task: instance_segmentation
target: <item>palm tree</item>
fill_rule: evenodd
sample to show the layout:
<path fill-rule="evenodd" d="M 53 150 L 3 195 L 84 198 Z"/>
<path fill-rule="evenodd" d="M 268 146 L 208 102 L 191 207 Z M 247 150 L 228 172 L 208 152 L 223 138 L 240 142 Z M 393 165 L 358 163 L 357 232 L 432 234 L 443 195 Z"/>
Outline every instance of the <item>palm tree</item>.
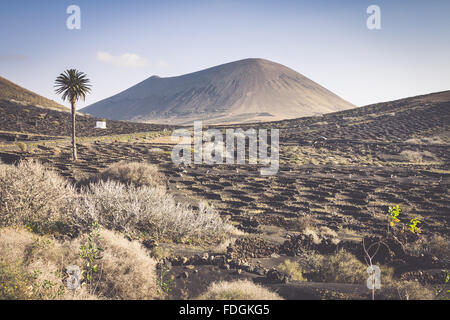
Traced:
<path fill-rule="evenodd" d="M 62 94 L 62 100 L 65 101 L 66 99 L 71 103 L 72 115 L 72 138 L 73 160 L 77 161 L 76 135 L 75 123 L 76 119 L 76 102 L 81 98 L 85 101 L 86 94 L 90 93 L 91 89 L 90 80 L 86 76 L 86 74 L 75 69 L 69 69 L 60 74 L 57 78 L 55 82 L 55 92 L 58 94 Z"/>

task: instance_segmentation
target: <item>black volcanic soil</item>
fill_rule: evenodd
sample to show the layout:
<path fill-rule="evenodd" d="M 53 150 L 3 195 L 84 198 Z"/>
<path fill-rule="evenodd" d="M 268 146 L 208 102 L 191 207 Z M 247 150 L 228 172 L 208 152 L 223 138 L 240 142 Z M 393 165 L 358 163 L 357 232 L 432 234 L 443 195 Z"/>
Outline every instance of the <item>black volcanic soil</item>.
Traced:
<path fill-rule="evenodd" d="M 280 128 L 280 169 L 277 175 L 266 177 L 259 175 L 259 166 L 197 165 L 178 167 L 171 162 L 170 154 L 173 145 L 160 142 L 136 141 L 128 143 L 116 141 L 79 144 L 79 162 L 70 162 L 70 148 L 68 144 L 38 147 L 30 151 L 6 151 L 0 154 L 3 159 L 35 158 L 54 167 L 63 175 L 77 183 L 87 176 L 98 172 L 110 164 L 121 160 L 146 161 L 157 165 L 168 178 L 169 189 L 177 198 L 189 201 L 206 200 L 214 205 L 224 217 L 228 218 L 245 233 L 223 252 L 206 251 L 217 258 L 201 258 L 206 250 L 194 249 L 189 254 L 181 247 L 173 248 L 174 256 L 162 262 L 170 264 L 175 283 L 170 298 L 192 298 L 199 294 L 212 280 L 246 278 L 265 283 L 288 299 L 367 299 L 370 292 L 362 285 L 355 285 L 286 281 L 284 275 L 273 271 L 285 259 L 300 260 L 306 244 L 295 223 L 300 216 L 312 215 L 318 227 L 325 226 L 336 232 L 341 240 L 340 245 L 362 258 L 360 242 L 363 236 L 384 234 L 386 227 L 386 213 L 389 206 L 399 204 L 403 209 L 402 222 L 407 223 L 413 217 L 420 217 L 423 235 L 449 235 L 450 209 L 450 151 L 450 94 L 442 94 L 401 100 L 327 115 L 280 122 L 246 125 L 255 128 Z M 449 267 L 449 257 L 425 257 L 417 259 L 404 255 L 397 261 L 388 262 L 394 269 L 398 278 L 416 280 L 426 283 L 442 281 L 441 276 L 434 277 L 425 275 Z M 305 249 L 328 253 L 336 249 L 330 243 L 322 246 L 311 246 Z M 68 131 L 46 131 L 41 127 L 33 131 L 53 135 Z M 28 122 L 27 111 L 20 115 L 20 123 Z M 33 125 L 24 125 L 27 131 L 31 132 Z M 162 126 L 149 126 L 154 130 L 160 130 Z M 189 257 L 188 261 L 180 262 L 181 257 Z M 19 130 L 11 124 L 9 130 Z M 4 111 L 9 106 L 0 104 Z"/>
<path fill-rule="evenodd" d="M 0 100 L 0 142 L 5 141 L 20 141 L 49 140 L 64 137 L 69 137 L 71 134 L 71 114 L 68 112 L 62 112 L 31 106 L 23 106 L 4 100 Z M 96 122 L 102 119 L 84 115 L 77 115 L 76 130 L 79 137 L 105 136 L 123 134 L 129 134 L 139 132 L 160 131 L 173 127 L 166 125 L 158 125 L 107 120 L 107 129 L 95 129 Z"/>

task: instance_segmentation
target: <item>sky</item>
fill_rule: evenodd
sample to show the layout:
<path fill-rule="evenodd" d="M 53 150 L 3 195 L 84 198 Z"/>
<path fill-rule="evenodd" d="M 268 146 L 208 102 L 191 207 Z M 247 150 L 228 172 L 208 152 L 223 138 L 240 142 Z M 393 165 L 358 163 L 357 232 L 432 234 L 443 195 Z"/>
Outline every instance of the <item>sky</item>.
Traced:
<path fill-rule="evenodd" d="M 154 75 L 164 77 L 181 75 L 232 61 L 248 58 L 263 58 L 288 66 L 354 104 L 359 106 L 450 89 L 450 0 L 353 0 L 326 1 L 278 0 L 166 0 L 162 1 L 52 0 L 0 0 L 0 75 L 30 90 L 61 103 L 53 88 L 55 78 L 66 69 L 75 68 L 86 73 L 91 80 L 94 89 L 85 101 L 78 104 L 80 108 L 116 94 Z M 367 26 L 367 9 L 371 4 L 380 7 L 381 29 L 370 30 Z M 66 11 L 70 5 L 77 5 L 81 11 L 80 29 L 68 29 L 66 22 L 70 15 Z"/>

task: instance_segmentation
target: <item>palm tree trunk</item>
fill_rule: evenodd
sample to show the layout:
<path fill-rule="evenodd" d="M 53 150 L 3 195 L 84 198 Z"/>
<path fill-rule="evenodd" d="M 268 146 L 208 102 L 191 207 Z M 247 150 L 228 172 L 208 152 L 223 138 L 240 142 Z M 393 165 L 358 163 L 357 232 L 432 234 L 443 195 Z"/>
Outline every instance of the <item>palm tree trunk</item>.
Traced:
<path fill-rule="evenodd" d="M 76 111 L 75 104 L 76 106 L 75 100 L 73 100 L 71 101 L 72 113 L 72 141 L 73 157 L 73 161 L 75 161 L 77 160 L 77 156 L 76 137 Z"/>

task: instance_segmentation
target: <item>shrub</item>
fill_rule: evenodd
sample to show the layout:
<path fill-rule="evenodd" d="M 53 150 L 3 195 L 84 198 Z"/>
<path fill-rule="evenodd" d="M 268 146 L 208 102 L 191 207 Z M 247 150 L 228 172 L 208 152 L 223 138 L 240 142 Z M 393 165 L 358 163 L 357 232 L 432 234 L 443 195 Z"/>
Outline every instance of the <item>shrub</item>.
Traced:
<path fill-rule="evenodd" d="M 156 263 L 137 242 L 130 242 L 120 235 L 111 231 L 100 230 L 102 245 L 105 249 L 100 263 L 99 270 L 92 281 L 88 286 L 85 278 L 81 277 L 82 286 L 73 292 L 65 287 L 67 277 L 66 268 L 71 265 L 83 266 L 83 261 L 79 254 L 81 245 L 86 242 L 86 235 L 62 242 L 50 237 L 36 235 L 22 229 L 2 228 L 0 232 L 0 285 L 0 299 L 83 299 L 151 299 L 159 296 L 156 280 Z"/>
<path fill-rule="evenodd" d="M 306 229 L 311 229 L 315 227 L 315 222 L 311 215 L 307 215 L 299 217 L 293 221 L 293 226 L 296 230 L 300 231 L 304 231 Z"/>
<path fill-rule="evenodd" d="M 344 250 L 341 250 L 336 253 L 327 256 L 313 253 L 308 256 L 306 262 L 306 273 L 312 280 L 317 281 L 343 283 L 351 283 L 353 284 L 365 282 L 368 276 L 366 272 L 367 267 L 352 254 Z"/>
<path fill-rule="evenodd" d="M 0 231 L 0 283 L 2 286 L 0 289 L 0 299 L 37 299 L 42 300 L 65 299 L 97 299 L 97 297 L 88 293 L 85 287 L 83 287 L 73 293 L 64 287 L 64 270 L 66 266 L 77 262 L 77 241 L 60 243 L 47 237 L 37 236 L 23 229 L 3 228 Z"/>
<path fill-rule="evenodd" d="M 300 281 L 306 281 L 306 280 L 303 276 L 302 270 L 298 263 L 290 260 L 286 260 L 281 264 L 279 265 L 279 269 L 284 272 L 288 274 L 293 280 Z"/>
<path fill-rule="evenodd" d="M 425 159 L 426 160 L 433 160 L 434 156 L 431 152 L 427 151 L 423 151 L 423 152 L 409 150 L 405 150 L 400 153 L 400 156 L 405 160 L 411 162 L 415 162 L 419 163 L 424 161 L 424 157 Z"/>
<path fill-rule="evenodd" d="M 19 151 L 26 152 L 27 150 L 27 146 L 26 144 L 22 142 L 18 142 L 17 144 L 16 142 L 17 147 L 21 150 Z"/>
<path fill-rule="evenodd" d="M 121 182 L 125 184 L 133 184 L 138 187 L 142 186 L 157 187 L 166 187 L 166 179 L 163 174 L 159 172 L 158 167 L 155 165 L 143 162 L 119 162 L 109 166 L 109 167 L 99 174 L 99 178 L 104 181 L 113 180 Z"/>
<path fill-rule="evenodd" d="M 421 237 L 414 242 L 408 243 L 405 246 L 406 251 L 410 254 L 414 256 L 419 256 L 423 254 L 430 255 L 437 257 L 443 260 L 450 260 L 450 244 L 449 239 L 443 236 L 435 234 L 427 238 Z"/>
<path fill-rule="evenodd" d="M 129 241 L 119 234 L 108 230 L 102 229 L 100 232 L 101 240 L 101 244 L 104 249 L 103 257 L 99 263 L 98 282 L 96 288 L 99 295 L 111 299 L 137 299 L 141 300 L 146 299 L 153 299 L 159 296 L 158 288 L 156 282 L 156 264 L 155 260 L 151 258 L 146 250 L 137 241 Z"/>
<path fill-rule="evenodd" d="M 405 141 L 406 143 L 415 144 L 442 144 L 443 142 L 441 138 L 442 137 L 436 136 L 432 136 L 434 137 L 430 137 L 412 138 Z"/>
<path fill-rule="evenodd" d="M 88 225 L 94 221 L 107 228 L 132 234 L 149 236 L 156 239 L 166 239 L 174 241 L 199 241 L 206 240 L 210 242 L 220 242 L 230 235 L 235 230 L 232 226 L 222 220 L 219 214 L 214 208 L 205 206 L 201 202 L 198 211 L 186 204 L 176 203 L 172 196 L 161 188 L 151 188 L 146 186 L 138 187 L 113 181 L 101 182 L 90 184 L 88 189 L 83 191 L 83 195 L 73 207 L 77 208 L 77 216 L 81 224 Z"/>
<path fill-rule="evenodd" d="M 237 280 L 239 281 L 227 282 L 225 281 L 212 283 L 204 294 L 203 294 L 197 299 L 204 300 L 283 300 L 278 294 L 267 289 L 250 281 L 246 280 Z"/>
<path fill-rule="evenodd" d="M 392 281 L 383 291 L 385 298 L 393 300 L 434 300 L 435 296 L 434 292 L 426 286 L 422 286 L 419 282 L 413 281 Z"/>
<path fill-rule="evenodd" d="M 64 179 L 55 172 L 47 169 L 42 165 L 34 161 L 21 161 L 17 166 L 0 164 L 0 226 L 17 226 L 21 225 L 31 227 L 36 233 L 49 233 L 53 232 L 62 233 L 69 233 L 71 224 L 67 216 L 63 213 L 63 209 L 67 208 L 69 201 L 75 194 L 73 187 Z"/>

